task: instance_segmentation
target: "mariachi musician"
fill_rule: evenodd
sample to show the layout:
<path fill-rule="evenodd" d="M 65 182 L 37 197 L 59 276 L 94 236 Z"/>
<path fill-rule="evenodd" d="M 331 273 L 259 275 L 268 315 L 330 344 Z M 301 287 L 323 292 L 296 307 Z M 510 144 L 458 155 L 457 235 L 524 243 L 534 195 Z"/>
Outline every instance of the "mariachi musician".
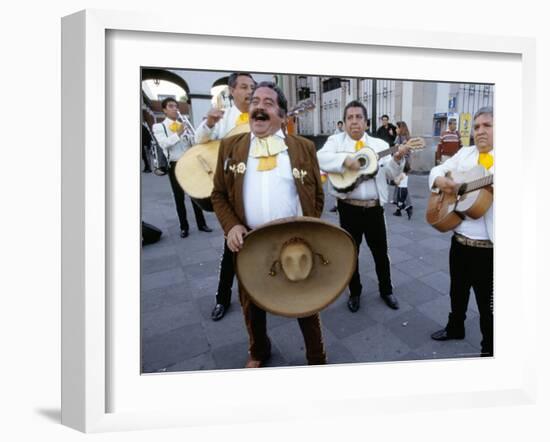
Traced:
<path fill-rule="evenodd" d="M 287 100 L 281 90 L 273 82 L 261 82 L 254 90 L 249 107 L 252 132 L 224 139 L 221 143 L 214 180 L 214 188 L 211 197 L 215 212 L 227 237 L 227 245 L 234 253 L 241 253 L 246 244 L 243 238 L 246 233 L 268 222 L 289 217 L 305 216 L 319 218 L 322 212 L 324 197 L 314 143 L 296 135 L 285 135 L 282 129 L 288 110 Z M 249 338 L 249 357 L 245 366 L 249 368 L 261 367 L 270 357 L 271 347 L 266 328 L 266 310 L 252 300 L 251 295 L 239 279 L 239 294 Z M 318 312 L 309 312 L 299 316 L 298 320 L 304 339 L 308 364 L 326 364 L 326 356 Z M 252 268 L 244 268 L 244 272 L 258 272 Z"/>
<path fill-rule="evenodd" d="M 184 198 L 185 194 L 178 183 L 175 174 L 175 170 L 176 162 L 191 145 L 186 128 L 186 124 L 178 120 L 179 114 L 178 104 L 176 100 L 170 97 L 165 99 L 161 102 L 162 110 L 165 115 L 165 119 L 160 123 L 153 124 L 153 134 L 167 159 L 169 166 L 168 174 L 170 183 L 174 197 L 180 226 L 180 236 L 185 239 L 189 233 L 189 225 L 187 218 Z M 192 200 L 192 205 L 199 231 L 212 232 L 206 223 L 202 210 Z"/>
<path fill-rule="evenodd" d="M 248 110 L 251 93 L 256 83 L 250 73 L 237 72 L 230 75 L 228 81 L 229 91 L 234 103 L 225 111 L 215 108 L 211 109 L 202 123 L 196 128 L 195 139 L 196 143 L 204 143 L 210 140 L 222 139 L 233 129 L 237 126 L 248 124 Z M 216 303 L 211 315 L 212 320 L 217 321 L 223 318 L 230 305 L 232 285 L 235 275 L 233 254 L 227 246 L 227 242 L 224 242 L 224 248 L 221 259 L 218 287 L 216 295 Z"/>
<path fill-rule="evenodd" d="M 465 335 L 464 323 L 471 289 L 473 287 L 480 317 L 480 327 L 482 336 L 481 347 L 481 356 L 493 356 L 493 209 L 492 203 L 484 215 L 476 219 L 467 217 L 455 228 L 451 243 L 449 263 L 451 280 L 450 289 L 451 310 L 446 327 L 432 334 L 432 339 L 442 341 L 453 339 L 464 339 Z M 428 179 L 431 192 L 443 192 L 456 195 L 459 185 L 445 174 L 465 172 L 479 165 L 483 166 L 491 176 L 494 170 L 493 159 L 493 108 L 484 106 L 475 114 L 473 126 L 475 145 L 463 147 L 452 157 L 442 164 L 433 168 Z"/>
<path fill-rule="evenodd" d="M 336 197 L 341 227 L 350 233 L 357 245 L 357 253 L 364 235 L 374 259 L 380 294 L 383 301 L 392 309 L 399 309 L 398 301 L 393 293 L 388 252 L 386 227 L 383 206 L 388 200 L 387 178 L 395 179 L 402 171 L 404 164 L 404 156 L 410 150 L 405 146 L 400 146 L 393 156 L 381 159 L 379 163 L 380 170 L 374 178 L 364 182 L 348 193 L 333 192 Z M 330 136 L 318 155 L 320 168 L 329 173 L 342 173 L 345 169 L 358 170 L 360 166 L 358 160 L 353 158 L 354 153 L 364 147 L 369 147 L 377 152 L 386 150 L 389 146 L 385 141 L 366 135 L 367 121 L 367 110 L 361 102 L 354 100 L 347 104 L 344 110 L 344 132 Z M 348 307 L 351 312 L 357 312 L 360 307 L 360 297 L 362 290 L 359 272 L 357 265 L 349 286 L 350 295 Z"/>

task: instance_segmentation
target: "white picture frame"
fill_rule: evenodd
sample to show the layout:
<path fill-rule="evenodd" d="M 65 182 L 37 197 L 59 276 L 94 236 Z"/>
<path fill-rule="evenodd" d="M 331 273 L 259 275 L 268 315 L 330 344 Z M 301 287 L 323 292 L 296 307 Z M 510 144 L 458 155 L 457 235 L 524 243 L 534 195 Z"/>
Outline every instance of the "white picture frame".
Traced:
<path fill-rule="evenodd" d="M 472 35 L 397 30 L 390 34 L 352 26 L 334 28 L 329 39 L 320 28 L 266 28 L 260 23 L 249 23 L 245 31 L 237 31 L 227 22 L 197 17 L 182 26 L 179 18 L 152 14 L 89 10 L 63 18 L 62 28 L 62 423 L 84 432 L 92 432 L 199 425 L 206 425 L 215 418 L 220 423 L 238 423 L 370 413 L 385 411 L 423 410 L 534 403 L 536 390 L 535 319 L 536 278 L 527 258 L 536 246 L 535 229 L 526 228 L 535 218 L 536 193 L 525 185 L 514 186 L 509 179 L 513 159 L 504 147 L 497 160 L 502 179 L 497 178 L 496 207 L 496 337 L 495 358 L 465 361 L 438 361 L 252 371 L 236 370 L 231 372 L 146 376 L 119 366 L 136 364 L 135 351 L 128 357 L 111 342 L 111 335 L 121 321 L 110 295 L 130 283 L 123 272 L 112 272 L 119 253 L 132 262 L 139 261 L 139 218 L 129 223 L 122 239 L 114 203 L 119 197 L 116 179 L 122 172 L 123 153 L 109 150 L 116 134 L 108 132 L 106 122 L 117 115 L 108 105 L 113 78 L 105 74 L 113 61 L 108 40 L 109 32 L 154 41 L 165 38 L 169 45 L 180 45 L 186 38 L 199 45 L 227 38 L 238 44 L 289 50 L 302 45 L 336 53 L 367 50 L 382 59 L 407 51 L 414 52 L 410 69 L 422 69 L 413 60 L 455 58 L 483 65 L 493 57 L 511 65 L 511 78 L 503 80 L 520 109 L 528 109 L 535 99 L 535 47 L 532 39 L 509 37 L 490 39 Z M 528 113 L 519 111 L 521 118 L 515 122 L 513 146 L 521 145 L 522 174 L 534 156 L 534 132 L 529 130 Z M 504 201 L 499 194 L 517 198 L 521 205 L 518 242 L 507 239 Z M 347 380 L 359 377 L 378 379 L 389 375 L 403 380 L 405 367 L 407 380 L 416 379 L 415 385 L 399 384 L 384 391 L 369 383 L 355 389 Z M 499 100 L 502 83 L 495 81 L 496 136 L 500 148 L 510 144 L 498 126 L 511 115 L 503 107 L 511 105 Z M 483 69 L 479 72 L 462 72 L 462 81 L 495 82 L 492 73 Z M 199 398 L 198 390 L 223 385 L 227 391 L 215 400 Z M 183 384 L 189 393 L 178 408 L 169 400 L 169 391 L 176 391 Z M 269 398 L 251 405 L 244 387 L 256 391 L 267 388 Z M 436 375 L 440 371 L 464 374 L 464 379 L 455 379 L 451 386 Z M 505 299 L 498 301 L 498 290 L 521 293 L 513 306 Z M 128 328 L 135 332 L 140 315 L 133 306 L 129 308 Z M 401 66 L 391 66 L 395 78 L 425 79 L 426 75 L 410 78 Z M 506 323 L 515 308 L 520 326 L 512 333 Z M 125 383 L 126 388 L 117 393 L 117 403 L 136 403 L 135 408 L 113 404 L 113 391 Z M 214 61 L 210 68 L 234 68 L 229 60 Z M 389 68 L 377 66 L 372 76 L 387 77 Z M 521 261 L 520 277 L 512 279 L 510 269 L 518 269 L 513 257 Z M 167 401 L 161 406 L 147 396 L 157 393 Z M 224 416 L 221 404 L 232 404 L 232 416 Z M 136 94 L 135 118 L 139 127 L 139 98 Z M 277 383 L 291 387 L 278 395 Z M 346 67 L 340 74 L 350 76 L 357 74 Z M 173 66 L 184 67 L 181 60 L 175 56 Z M 339 389 L 332 387 L 336 378 L 342 381 Z M 450 78 L 437 78 L 430 74 L 427 79 L 446 81 Z M 150 405 L 137 403 L 140 396 Z M 486 386 L 471 380 L 477 376 Z M 134 292 L 139 278 L 128 292 Z M 122 247 L 112 247 L 120 239 Z M 136 209 L 130 201 L 129 212 Z"/>

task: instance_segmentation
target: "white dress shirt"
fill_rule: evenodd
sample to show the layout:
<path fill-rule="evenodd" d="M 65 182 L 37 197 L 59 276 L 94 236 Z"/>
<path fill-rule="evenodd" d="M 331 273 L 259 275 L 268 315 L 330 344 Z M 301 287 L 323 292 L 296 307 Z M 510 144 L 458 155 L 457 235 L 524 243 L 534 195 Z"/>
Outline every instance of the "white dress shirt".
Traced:
<path fill-rule="evenodd" d="M 206 119 L 202 121 L 196 130 L 195 137 L 195 143 L 204 143 L 209 141 L 224 138 L 236 125 L 236 119 L 243 113 L 233 104 L 229 109 L 225 111 L 223 117 L 211 128 L 208 127 Z"/>
<path fill-rule="evenodd" d="M 266 171 L 258 171 L 259 158 L 252 157 L 252 144 L 255 136 L 251 133 L 251 142 L 243 185 L 243 196 L 246 224 L 253 229 L 260 225 L 277 219 L 294 216 L 299 216 L 303 214 L 293 175 L 288 151 L 282 151 L 277 156 L 277 165 L 274 169 Z M 274 135 L 284 139 L 284 133 L 280 130 Z"/>
<path fill-rule="evenodd" d="M 175 122 L 167 117 L 160 123 L 153 124 L 153 133 L 155 138 L 162 149 L 168 161 L 177 161 L 181 156 L 190 146 L 188 139 L 184 136 L 180 136 L 175 132 L 170 129 L 170 125 Z"/>
<path fill-rule="evenodd" d="M 377 175 L 372 179 L 365 181 L 352 191 L 346 194 L 337 192 L 331 185 L 330 190 L 331 194 L 341 199 L 357 199 L 362 200 L 375 199 L 379 199 L 381 205 L 387 203 L 388 197 L 387 179 L 395 179 L 401 172 L 405 163 L 404 158 L 398 163 L 389 155 L 379 160 L 379 169 Z M 330 136 L 323 147 L 317 153 L 320 169 L 329 173 L 343 173 L 345 169 L 344 164 L 345 160 L 356 153 L 355 146 L 356 142 L 346 132 Z M 389 144 L 380 139 L 368 136 L 366 133 L 361 139 L 365 144 L 376 152 L 380 152 L 389 148 Z"/>
<path fill-rule="evenodd" d="M 478 165 L 479 156 L 479 152 L 476 146 L 465 146 L 458 150 L 456 154 L 450 158 L 444 163 L 432 169 L 429 176 L 429 187 L 432 192 L 438 192 L 438 189 L 434 189 L 435 178 L 444 176 L 448 172 L 457 172 L 462 173 L 467 171 Z M 472 239 L 479 239 L 484 240 L 489 238 L 492 242 L 494 237 L 493 228 L 493 204 L 483 216 L 475 220 L 467 216 L 455 230 L 455 232 Z M 489 170 L 490 175 L 494 173 L 494 165 Z M 489 153 L 493 154 L 493 149 Z"/>

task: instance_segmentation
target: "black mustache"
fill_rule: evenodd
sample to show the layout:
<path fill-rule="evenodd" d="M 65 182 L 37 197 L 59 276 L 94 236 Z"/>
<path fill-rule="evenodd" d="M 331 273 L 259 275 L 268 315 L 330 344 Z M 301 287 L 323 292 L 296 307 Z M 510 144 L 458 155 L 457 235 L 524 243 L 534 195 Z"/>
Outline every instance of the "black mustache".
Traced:
<path fill-rule="evenodd" d="M 270 119 L 269 115 L 262 110 L 256 110 L 251 114 L 252 119 L 269 120 L 271 120 Z"/>

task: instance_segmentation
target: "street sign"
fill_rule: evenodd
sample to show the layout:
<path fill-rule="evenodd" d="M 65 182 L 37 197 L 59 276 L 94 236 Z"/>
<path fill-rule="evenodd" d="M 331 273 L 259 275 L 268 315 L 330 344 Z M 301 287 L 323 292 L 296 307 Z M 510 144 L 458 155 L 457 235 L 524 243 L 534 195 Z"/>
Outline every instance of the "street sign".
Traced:
<path fill-rule="evenodd" d="M 472 117 L 470 113 L 460 113 L 460 124 L 459 129 L 461 140 L 463 146 L 470 146 L 471 120 Z"/>

